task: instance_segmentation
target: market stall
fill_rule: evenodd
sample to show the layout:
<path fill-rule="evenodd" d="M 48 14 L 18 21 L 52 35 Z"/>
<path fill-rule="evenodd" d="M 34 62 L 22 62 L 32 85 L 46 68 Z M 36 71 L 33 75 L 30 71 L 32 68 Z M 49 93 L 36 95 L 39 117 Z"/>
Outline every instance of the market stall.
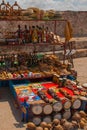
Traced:
<path fill-rule="evenodd" d="M 38 25 L 39 26 L 32 26 L 32 28 L 30 28 L 30 33 L 28 29 L 27 31 L 27 27 L 25 24 L 25 31 L 21 30 L 21 25 L 18 25 L 18 30 L 17 30 L 11 34 L 7 32 L 7 38 L 9 38 L 8 35 L 13 37 L 10 38 L 12 39 L 5 39 L 6 45 L 7 46 L 12 48 L 10 55 L 7 52 L 0 55 L 0 86 L 6 86 L 10 87 L 10 89 L 20 109 L 25 115 L 27 110 L 29 115 L 28 120 L 33 122 L 35 125 L 39 125 L 42 121 L 49 123 L 53 121 L 55 119 L 61 120 L 63 118 L 67 120 L 72 118 L 74 112 L 81 110 L 86 111 L 87 105 L 87 89 L 84 87 L 78 85 L 77 76 L 77 72 L 72 68 L 73 62 L 65 64 L 66 52 L 66 47 L 69 43 L 71 36 L 66 36 L 66 43 L 64 43 L 60 41 L 60 37 L 52 32 L 48 32 L 48 28 L 45 28 Z M 64 62 L 62 63 L 59 58 L 55 55 L 39 54 L 36 49 L 37 45 L 43 50 L 44 46 L 46 46 L 50 44 L 53 46 L 53 54 L 55 51 L 55 45 L 63 46 L 64 48 Z M 25 102 L 25 100 L 29 107 L 26 111 L 26 107 L 21 105 Z M 29 51 L 26 47 L 30 47 L 33 46 L 32 52 L 29 53 Z M 70 45 L 70 49 L 69 53 L 73 52 L 72 51 L 72 45 Z M 22 51 L 23 47 L 24 45 L 25 47 L 25 51 Z M 16 51 L 17 47 L 16 45 L 18 45 L 19 49 L 17 50 Z M 15 34 L 16 38 L 12 36 Z M 31 42 L 31 45 L 27 44 Z M 67 28 L 66 30 L 66 35 L 67 33 Z M 20 52 L 20 48 L 22 48 L 21 51 Z M 31 33 L 31 29 L 32 31 L 32 36 Z M 14 51 L 14 47 L 16 48 Z M 67 24 L 69 24 L 68 21 Z M 72 57 L 69 58 L 72 59 Z M 56 29 L 55 32 L 56 34 Z M 28 35 L 26 34 L 29 33 Z"/>
<path fill-rule="evenodd" d="M 49 123 L 54 119 L 56 118 L 59 119 L 65 118 L 66 119 L 70 119 L 73 113 L 74 112 L 80 110 L 86 110 L 87 100 L 86 95 L 87 97 L 87 93 L 83 91 L 83 88 L 78 87 L 75 83 L 75 82 L 68 80 L 66 81 L 66 85 L 61 87 L 59 84 L 60 83 L 55 83 L 55 82 L 51 80 L 52 81 L 48 81 L 32 82 L 26 83 L 26 82 L 22 84 L 13 84 L 11 81 L 10 87 L 12 92 L 20 107 L 21 109 L 21 105 L 24 101 L 25 100 L 30 104 L 29 113 L 31 113 L 30 117 L 29 115 L 29 120 L 33 122 L 37 125 L 38 125 L 42 122 L 40 121 L 45 121 Z M 70 85 L 72 86 L 67 86 Z M 84 103 L 84 108 L 83 106 Z"/>

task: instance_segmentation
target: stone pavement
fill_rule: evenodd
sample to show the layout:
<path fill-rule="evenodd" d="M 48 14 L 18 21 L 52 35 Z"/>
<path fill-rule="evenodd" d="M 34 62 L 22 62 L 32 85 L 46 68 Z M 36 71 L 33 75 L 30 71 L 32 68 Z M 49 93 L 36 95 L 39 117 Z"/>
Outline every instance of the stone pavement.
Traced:
<path fill-rule="evenodd" d="M 19 109 L 15 108 L 13 101 L 12 95 L 10 93 L 8 87 L 4 88 L 0 88 L 0 130 L 26 130 L 26 124 L 21 123 L 21 114 Z M 74 64 L 75 68 L 78 72 L 78 79 L 81 83 L 82 85 L 82 83 L 87 82 L 87 57 L 85 58 L 74 59 Z"/>

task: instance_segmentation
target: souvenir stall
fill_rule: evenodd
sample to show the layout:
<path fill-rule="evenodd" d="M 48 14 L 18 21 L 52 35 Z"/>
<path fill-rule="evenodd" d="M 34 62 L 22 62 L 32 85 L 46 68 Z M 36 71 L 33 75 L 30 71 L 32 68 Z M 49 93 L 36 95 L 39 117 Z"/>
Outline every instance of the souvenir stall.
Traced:
<path fill-rule="evenodd" d="M 59 78 L 56 74 L 55 76 L 54 74 L 53 79 L 54 80 L 48 81 L 33 82 L 29 81 L 23 84 L 18 84 L 14 85 L 14 83 L 10 82 L 10 87 L 15 99 L 16 99 L 21 109 L 21 104 L 26 100 L 28 104 L 30 104 L 29 110 L 29 113 L 31 113 L 30 117 L 29 115 L 29 121 L 32 121 L 35 125 L 39 125 L 42 121 L 44 121 L 48 123 L 52 123 L 50 122 L 54 119 L 60 119 L 64 118 L 68 120 L 72 117 L 73 113 L 74 113 L 79 110 L 81 110 L 85 111 L 87 106 L 86 107 L 87 101 L 87 92 L 84 92 L 86 89 L 76 85 L 76 82 L 72 81 L 68 79 L 63 78 Z"/>
<path fill-rule="evenodd" d="M 81 110 L 86 111 L 87 107 L 87 88 L 83 86 L 79 86 L 78 84 L 77 77 L 77 72 L 72 68 L 73 62 L 65 64 L 66 47 L 71 37 L 71 35 L 66 36 L 66 43 L 64 43 L 60 41 L 60 37 L 51 32 L 48 33 L 48 28 L 38 26 L 34 26 L 30 27 L 30 30 L 27 30 L 27 26 L 25 24 L 25 29 L 23 32 L 20 25 L 18 25 L 18 27 L 17 31 L 13 33 L 16 37 L 16 41 L 8 41 L 11 39 L 6 39 L 6 43 L 5 41 L 6 46 L 12 47 L 12 51 L 14 52 L 9 55 L 8 53 L 4 54 L 1 54 L 0 59 L 0 86 L 4 86 L 8 85 L 21 111 L 26 114 L 26 108 L 22 106 L 22 102 L 23 104 L 25 100 L 29 106 L 28 110 L 29 114 L 28 120 L 32 122 L 37 126 L 41 124 L 41 122 L 51 123 L 54 119 L 62 120 L 62 118 L 69 120 L 73 117 L 73 113 L 74 113 Z M 36 48 L 38 44 L 41 45 L 45 44 L 45 46 L 51 44 L 53 45 L 54 50 L 54 46 L 58 45 L 64 47 L 64 55 L 63 64 L 60 60 L 56 55 L 54 55 L 55 50 L 54 51 L 53 49 L 53 54 L 49 55 L 45 54 L 41 54 L 37 53 Z M 16 45 L 20 46 L 23 45 L 25 46 L 27 51 L 23 52 L 23 50 L 21 53 L 20 48 L 16 53 L 15 51 L 18 47 Z M 27 48 L 33 46 L 33 51 L 29 54 Z M 16 47 L 16 48 L 14 51 L 14 47 Z M 29 130 L 30 130 L 29 126 L 28 125 Z"/>

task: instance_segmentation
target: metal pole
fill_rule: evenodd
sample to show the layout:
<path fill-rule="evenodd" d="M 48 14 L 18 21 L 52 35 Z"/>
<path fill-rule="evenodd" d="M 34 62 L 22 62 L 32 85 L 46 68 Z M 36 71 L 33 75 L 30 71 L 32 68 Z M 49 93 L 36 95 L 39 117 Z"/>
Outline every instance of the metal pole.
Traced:
<path fill-rule="evenodd" d="M 66 42 L 63 44 L 64 52 L 63 63 L 64 64 L 65 64 L 66 54 L 66 47 L 67 43 Z"/>
<path fill-rule="evenodd" d="M 55 19 L 54 24 L 54 33 L 56 36 L 56 23 L 57 23 Z M 55 43 L 53 46 L 53 53 L 55 56 Z"/>

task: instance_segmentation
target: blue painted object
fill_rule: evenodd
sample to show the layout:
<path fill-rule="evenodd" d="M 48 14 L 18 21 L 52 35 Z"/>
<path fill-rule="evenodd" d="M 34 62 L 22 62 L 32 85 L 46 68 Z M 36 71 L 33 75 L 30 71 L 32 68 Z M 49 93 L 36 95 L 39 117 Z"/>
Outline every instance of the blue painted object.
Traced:
<path fill-rule="evenodd" d="M 41 98 L 39 96 L 35 96 L 34 100 L 35 99 L 36 100 L 40 100 Z"/>
<path fill-rule="evenodd" d="M 24 106 L 26 110 L 26 115 L 23 111 L 22 114 L 22 120 L 24 120 L 24 117 L 27 123 L 29 116 L 29 107 L 30 107 L 29 103 L 26 102 L 26 100 L 20 105 L 23 106 Z"/>
<path fill-rule="evenodd" d="M 15 99 L 16 97 L 17 99 L 17 95 L 14 88 L 18 85 L 19 86 L 23 84 L 24 85 L 26 85 L 30 82 L 27 80 L 12 80 L 14 81 L 9 80 L 9 86 L 12 93 Z"/>
<path fill-rule="evenodd" d="M 77 78 L 72 75 L 67 75 L 67 79 L 73 80 L 77 80 L 75 79 Z"/>
<path fill-rule="evenodd" d="M 82 103 L 80 109 L 81 110 L 86 111 L 87 101 L 82 101 Z"/>

